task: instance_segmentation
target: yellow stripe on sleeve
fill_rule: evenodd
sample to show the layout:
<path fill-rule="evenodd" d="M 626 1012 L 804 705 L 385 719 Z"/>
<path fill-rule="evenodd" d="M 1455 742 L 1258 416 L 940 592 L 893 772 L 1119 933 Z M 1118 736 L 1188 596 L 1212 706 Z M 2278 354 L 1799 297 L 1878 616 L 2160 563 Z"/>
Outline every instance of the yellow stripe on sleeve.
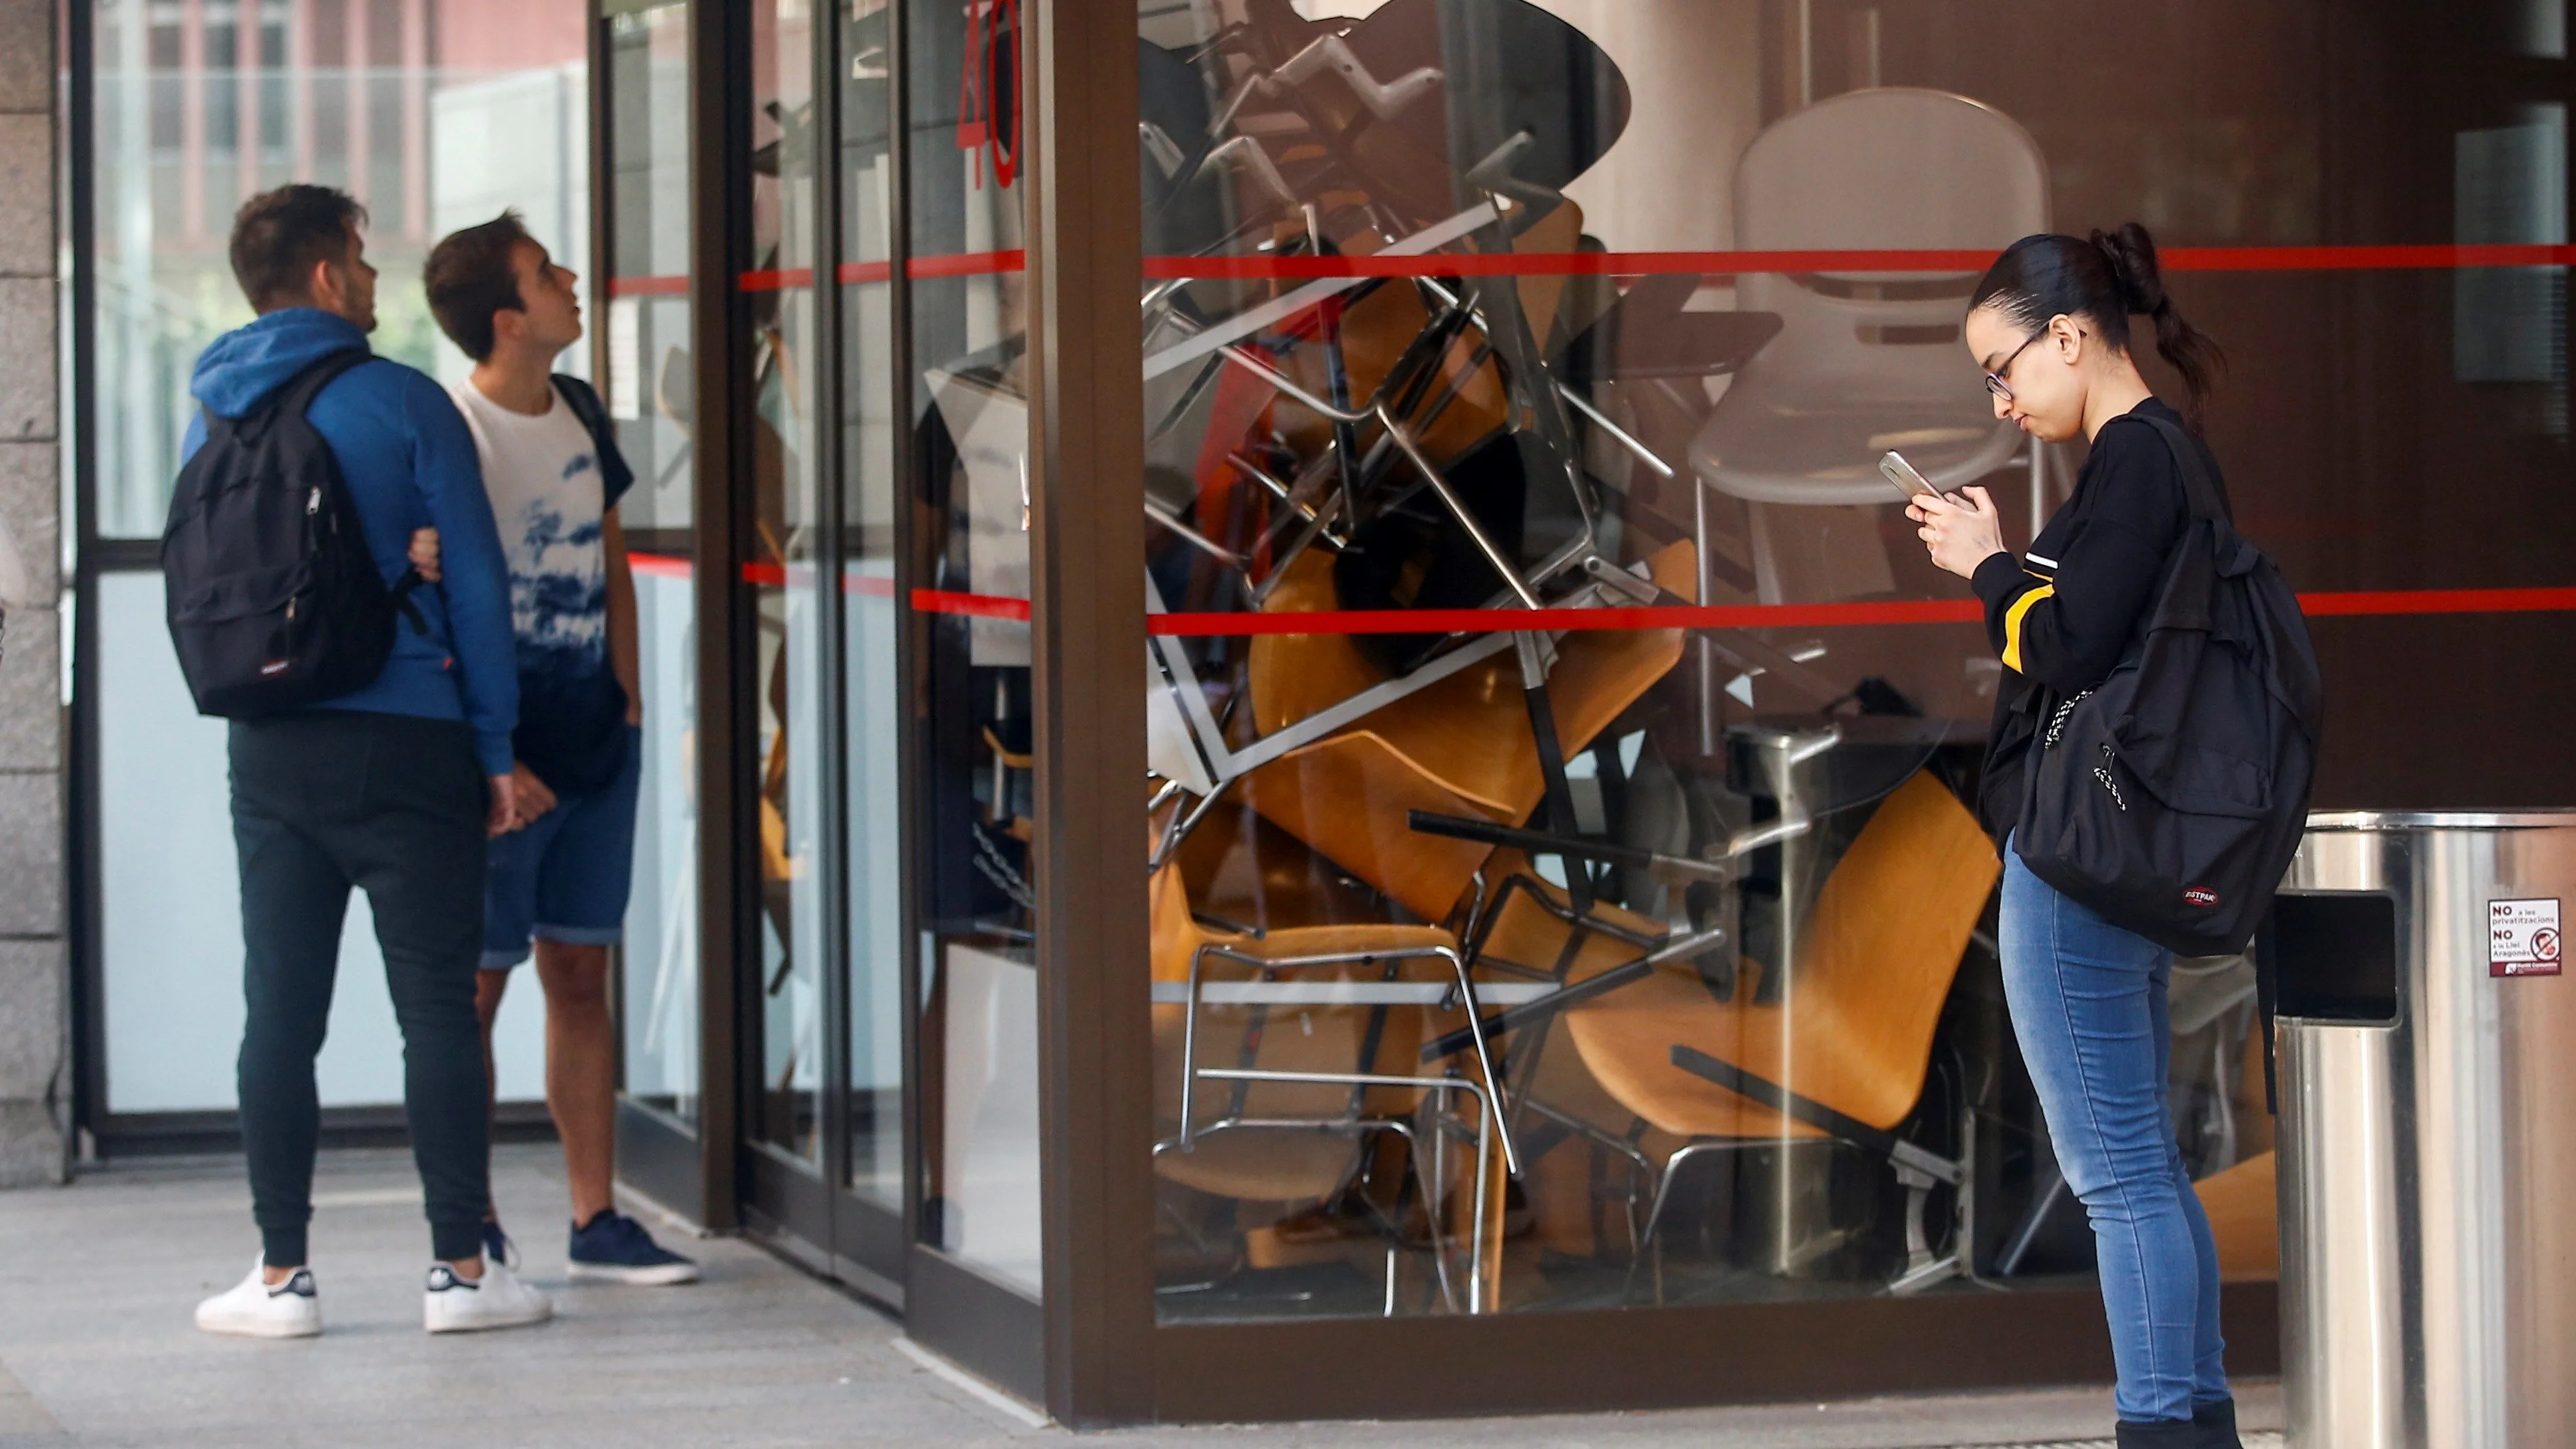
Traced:
<path fill-rule="evenodd" d="M 2042 584 L 2020 596 L 2009 606 L 2004 622 L 2005 640 L 2002 655 L 2003 664 L 2017 673 L 2022 672 L 2022 630 L 2027 612 L 2041 600 L 2053 596 L 2053 584 Z"/>

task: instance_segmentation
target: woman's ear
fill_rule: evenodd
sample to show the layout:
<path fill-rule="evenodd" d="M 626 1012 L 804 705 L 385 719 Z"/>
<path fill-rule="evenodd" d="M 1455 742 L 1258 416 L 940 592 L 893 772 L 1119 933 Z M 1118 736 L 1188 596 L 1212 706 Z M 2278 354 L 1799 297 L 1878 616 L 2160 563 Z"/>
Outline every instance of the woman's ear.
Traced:
<path fill-rule="evenodd" d="M 2075 366 L 2083 360 L 2086 335 L 2072 316 L 2060 314 L 2051 319 L 2049 326 L 2052 336 L 2052 345 L 2065 365 Z"/>

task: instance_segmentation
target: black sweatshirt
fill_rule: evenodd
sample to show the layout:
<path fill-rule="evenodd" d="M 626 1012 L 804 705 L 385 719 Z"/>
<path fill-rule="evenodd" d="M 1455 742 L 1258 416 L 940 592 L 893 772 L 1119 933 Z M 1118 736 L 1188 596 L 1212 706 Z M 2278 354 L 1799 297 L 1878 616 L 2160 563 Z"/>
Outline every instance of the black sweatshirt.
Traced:
<path fill-rule="evenodd" d="M 2162 578 L 2168 554 L 2190 516 L 2181 472 L 2163 437 L 2143 417 L 2182 422 L 2178 412 L 2151 396 L 2126 415 L 2106 421 L 2095 437 L 2070 499 L 2050 520 L 2022 559 L 2000 550 L 1980 564 L 1970 582 L 1983 603 L 1990 640 L 2004 664 L 1980 794 L 1980 817 L 1999 844 L 2021 810 L 2023 755 L 2043 696 L 2068 697 L 2100 684 L 2125 654 Z M 2218 472 L 2203 450 L 2210 478 Z"/>

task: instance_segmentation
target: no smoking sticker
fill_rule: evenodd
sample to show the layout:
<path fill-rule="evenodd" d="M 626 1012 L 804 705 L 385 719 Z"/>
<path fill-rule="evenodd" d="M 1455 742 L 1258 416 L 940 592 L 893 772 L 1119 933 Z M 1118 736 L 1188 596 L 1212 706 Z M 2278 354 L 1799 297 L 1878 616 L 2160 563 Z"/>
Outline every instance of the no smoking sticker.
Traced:
<path fill-rule="evenodd" d="M 2553 899 L 2496 900 L 2490 902 L 2490 977 L 2513 977 L 2561 974 L 2561 900 Z"/>

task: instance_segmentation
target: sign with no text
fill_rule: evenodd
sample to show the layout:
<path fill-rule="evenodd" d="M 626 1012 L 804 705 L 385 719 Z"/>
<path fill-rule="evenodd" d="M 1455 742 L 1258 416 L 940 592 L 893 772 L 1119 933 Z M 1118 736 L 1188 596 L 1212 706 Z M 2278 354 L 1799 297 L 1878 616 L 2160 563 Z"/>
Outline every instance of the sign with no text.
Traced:
<path fill-rule="evenodd" d="M 2493 900 L 2489 904 L 2489 956 L 2491 977 L 2552 976 L 2561 974 L 2562 939 L 2560 899 Z"/>

